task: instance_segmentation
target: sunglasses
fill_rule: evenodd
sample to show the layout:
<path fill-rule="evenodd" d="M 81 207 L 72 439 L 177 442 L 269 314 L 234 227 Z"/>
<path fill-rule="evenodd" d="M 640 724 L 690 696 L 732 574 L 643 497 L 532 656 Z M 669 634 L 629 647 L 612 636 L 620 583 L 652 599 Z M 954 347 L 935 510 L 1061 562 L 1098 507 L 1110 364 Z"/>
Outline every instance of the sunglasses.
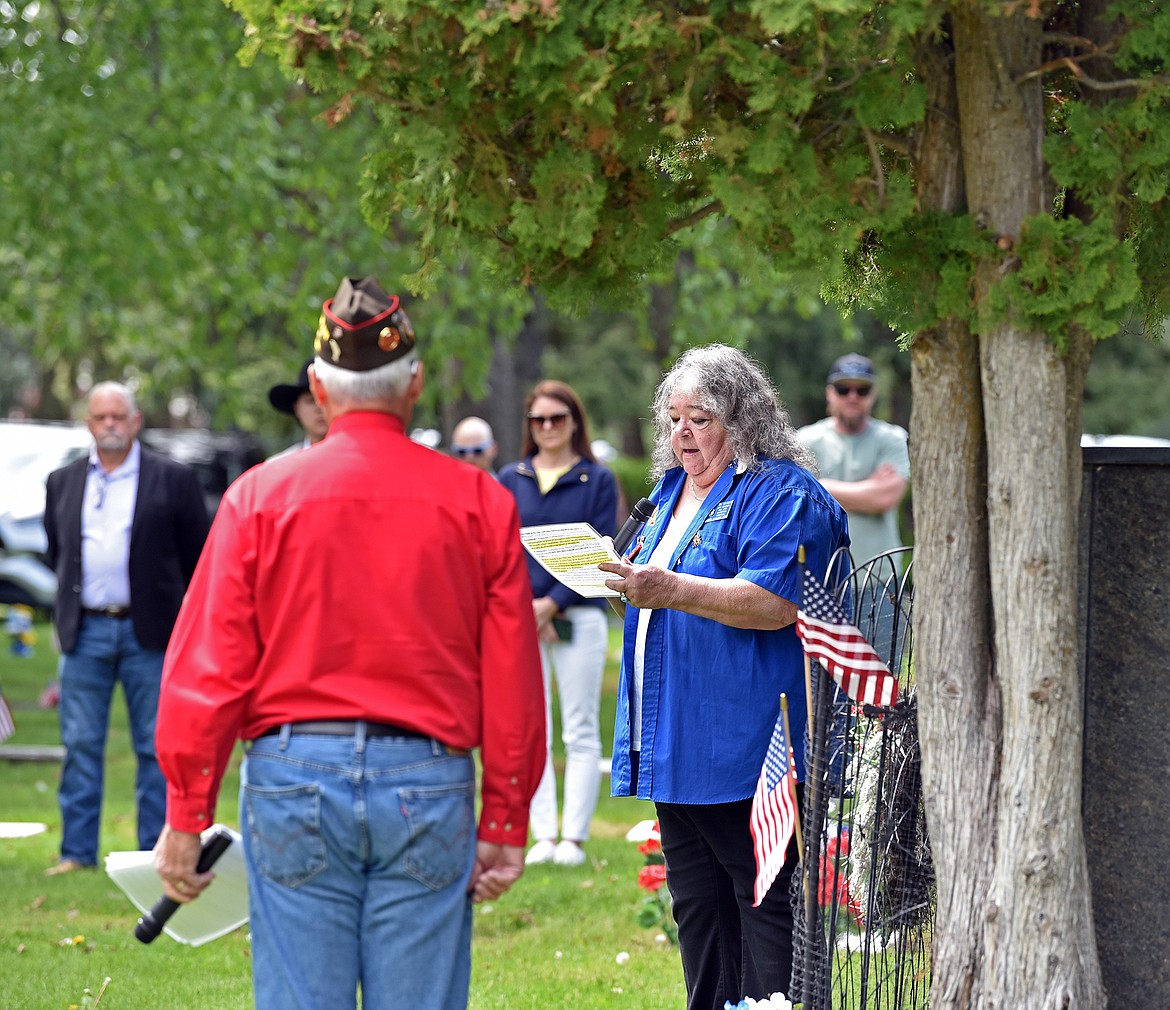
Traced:
<path fill-rule="evenodd" d="M 489 440 L 475 445 L 467 446 L 451 446 L 451 451 L 455 456 L 481 455 L 490 450 L 492 444 Z"/>
<path fill-rule="evenodd" d="M 866 385 L 860 386 L 850 385 L 834 384 L 833 387 L 837 395 L 841 397 L 846 397 L 853 393 L 863 398 L 869 396 L 872 391 L 872 385 Z"/>
<path fill-rule="evenodd" d="M 556 430 L 564 426 L 571 416 L 568 411 L 549 415 L 544 415 L 532 413 L 527 414 L 527 420 L 531 425 L 543 428 L 547 424 Z"/>

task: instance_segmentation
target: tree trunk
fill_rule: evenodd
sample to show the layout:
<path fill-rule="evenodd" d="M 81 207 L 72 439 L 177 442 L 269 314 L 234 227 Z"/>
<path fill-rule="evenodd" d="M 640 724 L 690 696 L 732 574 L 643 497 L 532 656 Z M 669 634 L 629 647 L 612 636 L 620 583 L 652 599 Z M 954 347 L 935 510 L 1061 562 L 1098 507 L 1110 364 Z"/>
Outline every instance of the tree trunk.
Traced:
<path fill-rule="evenodd" d="M 910 445 L 915 501 L 915 581 L 920 600 L 940 603 L 916 608 L 915 645 L 923 783 L 937 884 L 938 905 L 932 953 L 932 1007 L 970 1007 L 980 988 L 977 966 L 983 961 L 981 930 L 975 929 L 989 885 L 991 861 L 985 851 L 995 810 L 993 802 L 1000 730 L 1000 699 L 991 682 L 991 637 L 987 540 L 983 519 L 986 509 L 986 452 L 977 340 L 966 325 L 953 321 L 915 335 L 911 350 L 913 396 Z M 953 46 L 946 32 L 921 50 L 919 60 L 928 94 L 927 111 L 915 156 L 918 199 L 922 210 L 961 214 L 966 208 Z"/>
<path fill-rule="evenodd" d="M 931 432 L 931 438 L 911 437 L 912 471 L 915 483 L 915 593 L 924 604 L 915 609 L 915 648 L 924 793 L 937 883 L 937 917 L 932 953 L 932 1008 L 975 1008 L 981 987 L 980 967 L 984 959 L 980 924 L 991 874 L 1001 700 L 993 684 L 987 539 L 983 518 L 986 507 L 986 466 L 977 343 L 965 326 L 954 324 L 918 334 L 912 346 L 913 410 L 911 432 Z"/>
<path fill-rule="evenodd" d="M 938 880 L 939 908 L 933 962 L 932 1007 L 1007 1010 L 1097 1008 L 1105 1005 L 1096 955 L 1080 809 L 1082 716 L 1076 633 L 1080 401 L 1088 358 L 1087 340 L 1071 334 L 1063 357 L 1046 334 L 1026 331 L 1006 319 L 981 319 L 979 345 L 957 324 L 917 337 L 913 349 L 914 431 L 931 433 L 912 442 L 917 509 L 916 587 L 927 604 L 918 610 L 916 652 L 921 704 L 924 785 Z M 973 3 L 954 9 L 955 68 L 967 206 L 1001 240 L 1002 260 L 990 257 L 977 282 L 976 304 L 987 305 L 989 292 L 1013 266 L 1011 249 L 1025 217 L 1049 210 L 1040 146 L 1044 133 L 1041 86 L 1018 78 L 1040 62 L 1040 25 L 1022 13 L 992 16 Z M 986 510 L 987 539 L 979 530 Z"/>

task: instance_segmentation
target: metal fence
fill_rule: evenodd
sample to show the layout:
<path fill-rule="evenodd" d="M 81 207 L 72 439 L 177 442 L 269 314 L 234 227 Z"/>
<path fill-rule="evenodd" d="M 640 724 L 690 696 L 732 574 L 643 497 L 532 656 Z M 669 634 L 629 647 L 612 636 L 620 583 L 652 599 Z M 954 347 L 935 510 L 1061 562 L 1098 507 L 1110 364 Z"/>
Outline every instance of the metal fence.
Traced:
<path fill-rule="evenodd" d="M 899 679 L 899 700 L 890 709 L 853 705 L 818 663 L 813 665 L 810 726 L 806 727 L 807 768 L 802 814 L 805 848 L 801 872 L 794 874 L 792 896 L 795 924 L 792 996 L 810 1010 L 919 1010 L 929 1005 L 931 943 L 936 907 L 934 875 L 922 801 L 912 631 L 913 587 L 910 549 L 883 554 L 854 568 L 846 552 L 835 557 L 825 582 Z"/>

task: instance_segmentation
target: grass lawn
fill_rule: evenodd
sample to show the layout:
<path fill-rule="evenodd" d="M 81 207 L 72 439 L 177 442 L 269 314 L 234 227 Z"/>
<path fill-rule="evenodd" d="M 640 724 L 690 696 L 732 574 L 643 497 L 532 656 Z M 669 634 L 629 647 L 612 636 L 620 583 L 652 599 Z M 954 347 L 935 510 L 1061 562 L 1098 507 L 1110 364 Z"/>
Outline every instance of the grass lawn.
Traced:
<path fill-rule="evenodd" d="M 55 795 L 58 763 L 5 761 L 0 747 L 0 821 L 44 822 L 49 831 L 26 838 L 0 840 L 0 1010 L 58 1010 L 96 1006 L 104 1010 L 233 1010 L 252 1006 L 247 927 L 197 949 L 181 945 L 164 935 L 147 947 L 132 937 L 138 912 L 101 870 L 47 879 L 42 871 L 55 861 L 61 836 Z M 647 1010 L 683 1005 L 684 989 L 677 950 L 635 921 L 644 894 L 635 883 L 643 858 L 623 836 L 636 821 L 653 817 L 652 804 L 609 797 L 606 779 L 588 847 L 590 858 L 582 868 L 533 867 L 500 902 L 476 907 L 471 1006 L 475 1010 L 566 1010 L 616 1008 Z M 49 745 L 59 743 L 56 713 L 36 708 L 37 695 L 52 678 L 57 661 L 47 625 L 38 624 L 34 657 L 20 658 L 0 651 L 0 683 L 14 711 L 18 731 L 8 745 Z M 101 852 L 134 848 L 133 760 L 122 699 L 116 698 L 109 738 Z M 613 628 L 603 707 L 603 744 L 608 752 L 613 716 L 619 630 Z M 237 829 L 238 752 L 220 798 L 217 819 Z M 418 1007 L 427 1007 L 427 993 L 419 993 Z"/>

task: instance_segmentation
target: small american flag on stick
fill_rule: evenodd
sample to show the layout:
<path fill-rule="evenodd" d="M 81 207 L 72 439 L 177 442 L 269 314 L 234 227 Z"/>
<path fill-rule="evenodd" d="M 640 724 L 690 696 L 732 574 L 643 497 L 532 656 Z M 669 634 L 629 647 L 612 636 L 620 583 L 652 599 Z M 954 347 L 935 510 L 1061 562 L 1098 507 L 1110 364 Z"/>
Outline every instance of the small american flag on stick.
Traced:
<path fill-rule="evenodd" d="M 851 700 L 856 703 L 885 707 L 893 706 L 897 696 L 897 679 L 859 630 L 847 618 L 838 604 L 809 569 L 804 569 L 802 601 L 797 613 L 796 628 L 805 652 L 819 661 Z"/>
<path fill-rule="evenodd" d="M 799 827 L 795 793 L 796 777 L 794 756 L 789 741 L 787 722 L 787 697 L 781 694 L 781 712 L 776 722 L 752 802 L 749 825 L 752 837 L 757 870 L 754 889 L 753 907 L 759 906 L 784 864 L 789 842 L 795 830 L 799 842 Z"/>
<path fill-rule="evenodd" d="M 0 743 L 4 742 L 15 733 L 15 723 L 7 702 L 2 692 L 0 692 Z"/>

